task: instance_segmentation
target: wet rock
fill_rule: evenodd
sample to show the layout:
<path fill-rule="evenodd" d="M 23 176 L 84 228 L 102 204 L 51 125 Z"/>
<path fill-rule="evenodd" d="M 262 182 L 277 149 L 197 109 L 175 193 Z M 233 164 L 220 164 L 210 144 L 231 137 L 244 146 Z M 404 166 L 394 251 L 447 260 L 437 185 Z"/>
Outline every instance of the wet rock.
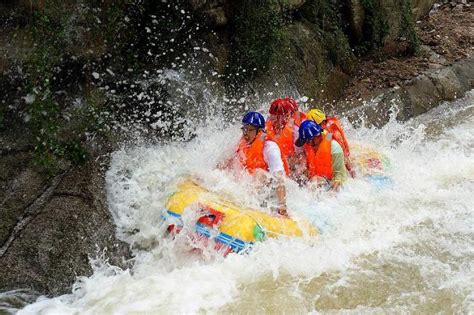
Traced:
<path fill-rule="evenodd" d="M 353 122 L 357 125 L 360 121 L 360 117 L 366 117 L 365 122 L 376 127 L 380 127 L 389 121 L 391 110 L 398 110 L 396 120 L 405 121 L 424 113 L 439 105 L 443 101 L 455 99 L 461 97 L 468 91 L 474 88 L 474 59 L 470 58 L 456 63 L 450 66 L 445 67 L 435 71 L 428 71 L 412 80 L 407 81 L 399 87 L 392 88 L 382 92 L 378 95 L 354 108 L 350 110 L 346 111 L 345 115 Z"/>
<path fill-rule="evenodd" d="M 436 1 L 437 0 L 412 0 L 412 11 L 413 17 L 415 21 L 418 20 L 428 14 Z"/>
<path fill-rule="evenodd" d="M 356 41 L 358 41 L 362 40 L 363 34 L 363 29 L 365 16 L 364 9 L 361 3 L 361 0 L 350 0 L 349 11 L 350 9 L 350 17 L 349 21 L 353 35 Z"/>
<path fill-rule="evenodd" d="M 284 29 L 290 40 L 290 43 L 288 47 L 280 51 L 269 67 L 268 73 L 255 79 L 252 83 L 252 90 L 259 91 L 266 91 L 277 90 L 276 97 L 293 96 L 295 90 L 299 91 L 302 95 L 309 95 L 316 96 L 318 100 L 327 99 L 335 99 L 340 93 L 349 79 L 348 75 L 339 69 L 334 67 L 330 61 L 325 58 L 327 52 L 323 44 L 320 40 L 312 31 L 311 24 L 305 21 L 298 21 Z M 324 88 L 325 84 L 332 87 L 326 91 Z"/>
<path fill-rule="evenodd" d="M 449 100 L 447 101 L 453 100 L 459 96 L 463 94 L 463 89 L 461 84 L 459 80 L 454 72 L 452 68 L 445 68 L 428 75 L 431 80 L 435 86 L 437 91 L 439 92 L 440 96 L 443 100 Z"/>
<path fill-rule="evenodd" d="M 437 105 L 441 99 L 441 95 L 433 83 L 427 75 L 421 75 L 412 80 L 403 88 L 402 99 L 404 105 L 402 108 L 400 114 L 396 117 L 402 120 L 407 120 L 412 117 L 414 117 L 426 112 Z"/>
<path fill-rule="evenodd" d="M 203 21 L 209 25 L 216 27 L 226 25 L 228 21 L 228 16 L 226 10 L 228 6 L 225 0 L 212 1 L 200 0 L 190 0 L 191 7 L 198 16 L 200 16 Z"/>
<path fill-rule="evenodd" d="M 236 5 L 232 1 L 226 0 L 215 0 L 211 1 L 203 0 L 189 0 L 191 7 L 198 16 L 200 16 L 203 21 L 214 27 L 221 27 L 227 25 L 233 14 L 232 5 Z M 280 12 L 298 9 L 306 3 L 306 0 L 281 0 L 270 3 L 276 10 L 276 12 Z"/>
<path fill-rule="evenodd" d="M 17 166 L 22 163 L 30 157 L 23 153 L 9 155 L 0 160 L 2 171 L 5 170 L 6 164 L 14 172 L 2 172 L 2 174 L 7 174 L 8 178 L 2 179 L 0 197 L 1 202 L 0 211 L 0 215 L 2 219 L 0 222 L 0 244 L 6 243 L 17 222 L 18 218 L 22 216 L 25 209 L 41 195 L 47 185 L 48 177 L 31 169 L 21 169 Z"/>
<path fill-rule="evenodd" d="M 390 116 L 394 107 L 400 100 L 400 88 L 395 88 L 379 95 L 373 99 L 364 102 L 361 106 L 349 111 L 344 114 L 355 126 L 359 126 L 363 123 L 370 126 L 379 127 L 383 126 L 390 118 Z"/>
<path fill-rule="evenodd" d="M 426 45 L 421 45 L 420 48 L 420 53 L 424 54 L 428 56 L 428 61 L 433 64 L 437 64 L 442 65 L 446 64 L 447 62 L 446 58 L 432 50 L 430 46 Z"/>
<path fill-rule="evenodd" d="M 398 41 L 400 34 L 403 12 L 403 5 L 400 4 L 400 1 L 386 0 L 376 0 L 369 2 L 372 8 L 373 12 L 366 12 L 367 9 L 364 9 L 363 2 L 359 0 L 348 1 L 349 23 L 352 36 L 354 40 L 359 41 L 362 39 L 364 32 L 373 32 L 373 30 L 367 29 L 377 24 L 374 20 L 379 19 L 386 25 L 387 29 L 385 30 L 378 30 L 382 32 L 387 31 L 387 37 L 385 40 L 385 44 L 387 47 Z M 413 22 L 428 14 L 433 5 L 436 0 L 413 0 L 411 3 L 411 13 L 413 18 Z"/>
<path fill-rule="evenodd" d="M 291 10 L 299 8 L 307 2 L 306 0 L 282 0 L 278 2 L 280 2 L 280 6 L 281 6 L 283 10 Z"/>
<path fill-rule="evenodd" d="M 2 192 L 0 214 L 2 221 L 0 228 L 0 290 L 27 289 L 48 295 L 58 295 L 69 291 L 77 276 L 88 276 L 92 272 L 88 259 L 100 256 L 109 258 L 111 263 L 123 267 L 127 266 L 126 260 L 130 258 L 128 246 L 115 238 L 115 228 L 108 210 L 105 195 L 103 173 L 94 161 L 84 166 L 72 168 L 54 176 L 46 176 L 31 162 L 32 152 L 25 153 L 6 154 L 0 155 L 0 165 L 9 165 L 10 171 L 2 174 L 2 185 L 9 185 L 7 190 Z"/>
<path fill-rule="evenodd" d="M 219 7 L 217 8 L 210 9 L 204 12 L 210 21 L 210 23 L 216 26 L 222 26 L 227 24 L 228 20 L 223 7 Z"/>
<path fill-rule="evenodd" d="M 470 59 L 463 60 L 453 65 L 452 68 L 462 87 L 462 91 L 466 91 L 474 88 L 474 59 L 470 57 Z"/>

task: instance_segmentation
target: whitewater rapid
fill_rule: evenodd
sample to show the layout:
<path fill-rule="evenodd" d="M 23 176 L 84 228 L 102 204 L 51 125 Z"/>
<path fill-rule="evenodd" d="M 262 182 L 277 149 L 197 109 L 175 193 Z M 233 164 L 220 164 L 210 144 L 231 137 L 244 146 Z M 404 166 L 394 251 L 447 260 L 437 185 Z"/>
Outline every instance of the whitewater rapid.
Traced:
<path fill-rule="evenodd" d="M 129 243 L 135 254 L 132 269 L 122 270 L 98 258 L 94 262 L 94 275 L 78 278 L 72 293 L 54 298 L 41 297 L 17 313 L 22 314 L 104 314 L 195 313 L 200 312 L 223 313 L 383 313 L 474 313 L 474 95 L 472 91 L 462 99 L 441 106 L 407 123 L 392 121 L 380 129 L 363 127 L 355 128 L 346 122 L 348 138 L 354 142 L 370 144 L 390 159 L 392 185 L 381 190 L 363 178 L 351 179 L 338 195 L 318 195 L 291 182 L 287 183 L 288 206 L 291 217 L 307 217 L 323 231 L 319 237 L 269 240 L 258 244 L 247 254 L 231 254 L 224 258 L 209 251 L 200 256 L 188 251 L 185 238 L 167 239 L 161 222 L 166 200 L 174 190 L 179 179 L 191 175 L 200 179 L 207 187 L 253 206 L 259 202 L 249 178 L 240 178 L 216 168 L 216 164 L 231 153 L 240 136 L 238 124 L 223 128 L 215 122 L 197 126 L 193 131 L 196 135 L 191 141 L 154 145 L 128 145 L 113 154 L 107 176 L 107 196 L 119 238 Z"/>

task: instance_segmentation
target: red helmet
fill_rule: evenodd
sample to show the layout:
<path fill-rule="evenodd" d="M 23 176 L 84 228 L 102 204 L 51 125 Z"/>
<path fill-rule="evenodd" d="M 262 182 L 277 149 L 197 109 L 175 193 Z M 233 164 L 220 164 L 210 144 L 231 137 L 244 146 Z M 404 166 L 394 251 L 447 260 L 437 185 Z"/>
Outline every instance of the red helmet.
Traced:
<path fill-rule="evenodd" d="M 287 98 L 286 99 L 289 104 L 290 104 L 291 108 L 291 112 L 295 112 L 299 110 L 299 108 L 298 104 L 295 99 L 294 99 L 290 97 L 289 97 Z"/>
<path fill-rule="evenodd" d="M 269 113 L 272 115 L 282 115 L 293 112 L 292 111 L 293 105 L 290 103 L 288 98 L 284 98 L 280 99 L 277 99 L 272 102 L 270 106 Z"/>

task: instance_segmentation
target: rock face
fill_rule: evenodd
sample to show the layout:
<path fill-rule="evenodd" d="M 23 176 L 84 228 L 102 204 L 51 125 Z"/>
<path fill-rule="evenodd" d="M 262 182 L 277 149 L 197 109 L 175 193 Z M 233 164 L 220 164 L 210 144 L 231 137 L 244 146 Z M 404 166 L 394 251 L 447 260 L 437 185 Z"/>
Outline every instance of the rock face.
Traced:
<path fill-rule="evenodd" d="M 417 20 L 426 15 L 431 9 L 436 1 L 437 0 L 412 0 L 412 11 L 414 19 Z"/>
<path fill-rule="evenodd" d="M 239 71 L 243 69 L 248 73 L 256 69 L 260 71 L 256 79 L 243 84 L 270 90 L 278 83 L 279 90 L 297 90 L 302 94 L 323 100 L 333 101 L 339 98 L 351 74 L 351 60 L 355 58 L 355 54 L 364 54 L 381 47 L 394 54 L 405 53 L 413 53 L 419 48 L 414 23 L 429 12 L 435 0 L 361 0 L 339 1 L 312 0 L 302 1 L 275 1 L 270 4 L 257 4 L 251 1 L 220 1 L 190 0 L 190 7 L 208 26 L 219 34 L 221 44 L 217 45 L 215 40 L 209 42 L 213 54 L 219 57 L 218 72 L 226 76 L 227 70 L 233 67 Z M 273 20 L 262 13 L 254 21 L 251 17 L 265 11 L 272 11 Z M 265 40 L 258 44 L 257 32 L 265 32 Z M 264 19 L 268 19 L 268 23 L 258 24 Z M 247 37 L 255 44 L 248 44 Z M 255 27 L 253 32 L 247 31 Z M 243 28 L 244 34 L 239 33 Z M 271 60 L 267 64 L 264 60 Z M 269 57 L 260 58 L 264 55 Z"/>
<path fill-rule="evenodd" d="M 468 91 L 474 88 L 474 59 L 470 58 L 457 62 L 450 66 L 436 70 L 429 71 L 413 79 L 406 82 L 401 86 L 386 91 L 370 101 L 348 112 L 348 116 L 351 121 L 358 122 L 360 115 L 367 117 L 366 121 L 375 126 L 381 126 L 388 122 L 390 118 L 390 111 L 394 106 L 399 109 L 396 119 L 400 121 L 404 121 L 424 113 L 434 108 L 444 101 L 451 101 L 462 96 Z"/>
<path fill-rule="evenodd" d="M 348 1 L 349 21 L 352 33 L 356 40 L 361 40 L 365 31 L 376 23 L 381 22 L 380 29 L 375 32 L 386 32 L 386 44 L 395 41 L 402 35 L 400 33 L 403 23 L 408 22 L 403 20 L 404 16 L 411 19 L 413 23 L 427 14 L 430 10 L 435 2 L 435 0 L 352 0 Z"/>
<path fill-rule="evenodd" d="M 112 263 L 125 267 L 125 260 L 130 257 L 127 245 L 115 239 L 115 228 L 107 208 L 106 199 L 104 195 L 104 179 L 98 163 L 91 162 L 81 167 L 66 166 L 56 175 L 47 175 L 34 165 L 31 147 L 15 144 L 1 137 L 2 149 L 0 156 L 1 179 L 0 203 L 0 266 L 0 290 L 24 288 L 48 295 L 56 295 L 68 292 L 77 275 L 91 275 L 89 258 L 101 256 L 103 250 Z"/>
<path fill-rule="evenodd" d="M 276 87 L 275 96 L 283 97 L 287 95 L 292 95 L 296 89 L 302 95 L 310 95 L 319 99 L 334 99 L 338 97 L 338 94 L 344 86 L 349 77 L 340 67 L 336 67 L 328 57 L 329 52 L 323 41 L 314 34 L 312 24 L 302 19 L 286 27 L 284 31 L 288 36 L 289 41 L 284 50 L 280 51 L 278 55 L 270 65 L 268 74 L 255 79 L 252 83 L 253 90 L 268 90 L 268 87 Z M 331 88 L 326 90 L 325 86 L 331 86 Z"/>
<path fill-rule="evenodd" d="M 211 1 L 203 0 L 189 0 L 190 5 L 194 12 L 198 14 L 201 18 L 204 21 L 208 24 L 215 27 L 221 27 L 227 25 L 233 14 L 232 9 L 232 1 L 226 0 L 215 0 Z M 294 10 L 299 8 L 304 5 L 308 1 L 304 0 L 281 0 L 272 2 L 272 3 L 279 12 L 290 10 Z"/>
<path fill-rule="evenodd" d="M 347 22 L 350 26 L 351 34 L 353 42 L 361 42 L 365 36 L 383 36 L 386 44 L 393 44 L 393 42 L 404 36 L 402 28 L 407 27 L 404 23 L 412 23 L 416 21 L 427 14 L 433 6 L 436 0 L 360 0 L 336 1 L 329 4 L 319 0 L 292 0 L 290 1 L 276 1 L 272 3 L 277 12 L 297 11 L 306 4 L 314 4 L 321 7 L 334 5 L 344 7 L 347 12 L 348 21 Z M 214 27 L 222 27 L 227 26 L 233 17 L 234 10 L 232 10 L 232 6 L 245 5 L 244 1 L 239 2 L 222 0 L 213 1 L 199 0 L 190 0 L 191 8 L 205 21 L 210 25 Z M 407 21 L 403 19 L 411 19 L 411 21 Z"/>

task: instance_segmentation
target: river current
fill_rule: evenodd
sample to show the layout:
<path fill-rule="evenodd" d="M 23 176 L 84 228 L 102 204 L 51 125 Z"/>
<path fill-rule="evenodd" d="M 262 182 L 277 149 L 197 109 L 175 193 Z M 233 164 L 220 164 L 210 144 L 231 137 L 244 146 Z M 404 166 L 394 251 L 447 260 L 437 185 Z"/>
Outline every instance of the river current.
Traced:
<path fill-rule="evenodd" d="M 94 274 L 89 277 L 79 277 L 71 293 L 55 298 L 40 298 L 17 313 L 22 314 L 85 314 L 254 313 L 316 314 L 389 313 L 474 313 L 474 94 L 471 90 L 463 99 L 444 104 L 429 112 L 405 123 L 391 121 L 382 128 L 354 127 L 344 120 L 350 141 L 372 145 L 391 160 L 391 184 L 380 188 L 364 178 L 351 179 L 339 194 L 318 194 L 287 181 L 288 207 L 292 218 L 309 218 L 322 232 L 316 237 L 271 239 L 257 244 L 247 254 L 230 254 L 225 258 L 209 250 L 199 254 L 189 251 L 184 236 L 173 240 L 167 239 L 161 220 L 167 198 L 174 190 L 179 179 L 188 176 L 199 178 L 206 187 L 252 206 L 259 204 L 250 179 L 236 177 L 215 167 L 217 163 L 231 153 L 240 136 L 238 124 L 223 129 L 216 120 L 195 127 L 195 136 L 191 141 L 162 144 L 140 144 L 128 145 L 113 154 L 107 176 L 107 196 L 119 238 L 129 243 L 135 254 L 131 269 L 124 270 L 110 265 L 100 257 L 93 260 Z"/>

